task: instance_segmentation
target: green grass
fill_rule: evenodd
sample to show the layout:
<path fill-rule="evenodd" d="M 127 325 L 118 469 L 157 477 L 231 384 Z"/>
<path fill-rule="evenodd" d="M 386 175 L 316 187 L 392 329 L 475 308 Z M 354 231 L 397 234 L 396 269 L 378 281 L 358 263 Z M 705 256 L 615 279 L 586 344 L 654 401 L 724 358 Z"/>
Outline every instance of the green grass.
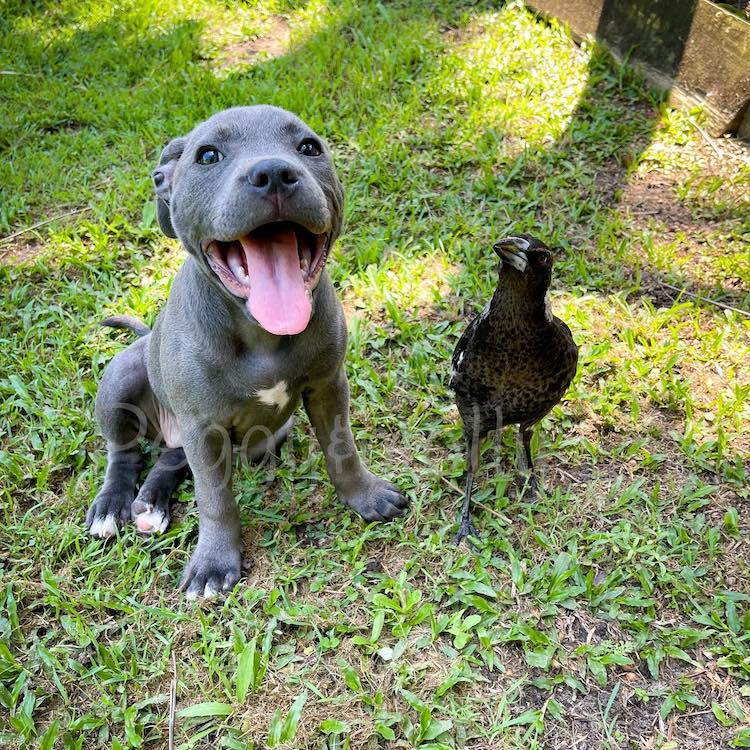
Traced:
<path fill-rule="evenodd" d="M 664 283 L 736 308 L 750 306 L 750 163 L 742 146 L 718 140 L 719 160 L 693 125 L 701 114 L 672 112 L 631 70 L 616 66 L 598 47 L 575 47 L 563 29 L 540 20 L 517 3 L 461 2 L 211 2 L 19 2 L 5 2 L 0 25 L 0 231 L 5 236 L 49 218 L 60 218 L 0 244 L 0 513 L 0 745 L 35 748 L 166 748 L 172 654 L 177 674 L 176 747 L 399 748 L 673 748 L 750 746 L 750 593 L 748 563 L 750 318 L 672 291 Z M 347 191 L 346 231 L 330 264 L 350 320 L 349 372 L 356 437 L 374 470 L 397 481 L 413 501 L 408 515 L 392 525 L 368 525 L 337 504 L 308 424 L 302 418 L 276 475 L 259 468 L 237 472 L 235 487 L 244 523 L 247 576 L 225 602 L 187 604 L 174 588 L 198 533 L 191 484 L 182 487 L 169 532 L 143 540 L 130 528 L 111 544 L 88 539 L 83 517 L 104 475 L 105 455 L 92 412 L 101 369 L 129 340 L 94 325 L 108 314 L 127 311 L 153 322 L 183 254 L 157 231 L 150 208 L 149 173 L 163 144 L 216 109 L 255 101 L 295 110 L 330 140 Z M 546 419 L 536 441 L 546 494 L 536 506 L 519 498 L 510 433 L 485 449 L 475 520 L 485 539 L 477 555 L 450 545 L 461 500 L 462 429 L 446 383 L 451 349 L 467 321 L 493 291 L 496 278 L 492 240 L 509 231 L 531 231 L 557 247 L 552 303 L 581 346 L 581 369 L 565 401 Z"/>

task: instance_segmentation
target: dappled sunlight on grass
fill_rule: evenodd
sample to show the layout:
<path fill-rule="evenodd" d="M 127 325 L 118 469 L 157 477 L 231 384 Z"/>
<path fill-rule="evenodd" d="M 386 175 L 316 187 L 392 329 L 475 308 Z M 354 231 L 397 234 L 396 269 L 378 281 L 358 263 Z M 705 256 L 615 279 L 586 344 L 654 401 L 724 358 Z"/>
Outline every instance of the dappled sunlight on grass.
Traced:
<path fill-rule="evenodd" d="M 458 272 L 456 266 L 451 264 L 444 253 L 410 256 L 395 252 L 389 254 L 384 262 L 378 266 L 371 265 L 362 273 L 352 277 L 344 284 L 343 300 L 352 308 L 366 311 L 369 317 L 380 309 L 386 309 L 388 313 L 396 316 L 407 315 L 427 315 L 449 291 L 448 277 Z"/>
<path fill-rule="evenodd" d="M 564 132 L 572 118 L 579 100 L 586 87 L 591 49 L 579 48 L 570 53 L 569 42 L 561 28 L 555 25 L 541 28 L 511 6 L 494 13 L 478 14 L 466 28 L 457 34 L 448 54 L 444 56 L 441 67 L 459 98 L 466 100 L 464 141 L 455 145 L 478 149 L 481 156 L 492 158 L 492 153 L 485 153 L 481 140 L 477 143 L 477 135 L 495 136 L 493 145 L 504 157 L 514 156 L 528 146 L 551 146 Z M 556 56 L 558 64 L 550 67 L 550 54 Z M 482 70 L 482 78 L 476 79 L 475 70 Z"/>

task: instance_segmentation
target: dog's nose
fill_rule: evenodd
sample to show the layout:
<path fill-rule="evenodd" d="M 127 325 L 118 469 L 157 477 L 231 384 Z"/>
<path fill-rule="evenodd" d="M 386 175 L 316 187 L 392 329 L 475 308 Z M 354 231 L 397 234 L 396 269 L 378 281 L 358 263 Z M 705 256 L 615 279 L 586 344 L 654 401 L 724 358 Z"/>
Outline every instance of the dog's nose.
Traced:
<path fill-rule="evenodd" d="M 261 193 L 268 194 L 276 193 L 283 194 L 291 193 L 298 185 L 300 178 L 299 172 L 289 163 L 281 159 L 266 159 L 254 164 L 248 173 L 247 178 L 251 186 Z"/>

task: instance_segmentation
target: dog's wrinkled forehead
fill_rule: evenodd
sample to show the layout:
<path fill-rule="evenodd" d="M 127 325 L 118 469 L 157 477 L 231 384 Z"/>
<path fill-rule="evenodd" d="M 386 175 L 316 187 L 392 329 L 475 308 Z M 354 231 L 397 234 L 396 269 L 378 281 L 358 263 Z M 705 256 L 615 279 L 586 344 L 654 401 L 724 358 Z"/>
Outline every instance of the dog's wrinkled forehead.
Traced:
<path fill-rule="evenodd" d="M 261 155 L 278 152 L 280 146 L 287 146 L 292 153 L 304 138 L 313 137 L 322 142 L 312 129 L 298 117 L 282 109 L 266 105 L 258 105 L 246 107 L 236 107 L 218 113 L 196 126 L 188 137 L 189 146 L 196 147 L 207 145 L 240 147 L 247 155 Z"/>

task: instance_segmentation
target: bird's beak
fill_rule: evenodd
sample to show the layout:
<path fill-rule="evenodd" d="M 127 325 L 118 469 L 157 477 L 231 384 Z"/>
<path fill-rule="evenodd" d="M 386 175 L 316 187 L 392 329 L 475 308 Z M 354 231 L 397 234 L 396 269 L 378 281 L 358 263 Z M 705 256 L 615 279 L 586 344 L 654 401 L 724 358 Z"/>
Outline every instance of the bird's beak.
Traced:
<path fill-rule="evenodd" d="M 525 251 L 530 247 L 530 243 L 522 237 L 510 236 L 499 240 L 493 247 L 495 251 L 500 257 L 502 261 L 506 262 L 521 273 L 524 273 L 528 265 L 528 258 Z"/>

